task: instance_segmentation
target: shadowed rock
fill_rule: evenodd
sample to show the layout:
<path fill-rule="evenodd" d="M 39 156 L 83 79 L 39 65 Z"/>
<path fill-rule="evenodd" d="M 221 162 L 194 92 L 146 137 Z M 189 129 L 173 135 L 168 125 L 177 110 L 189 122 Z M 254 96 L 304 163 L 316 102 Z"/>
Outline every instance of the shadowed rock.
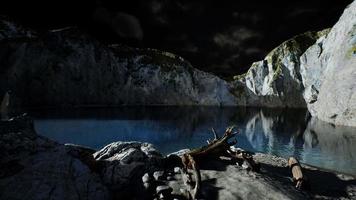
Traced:
<path fill-rule="evenodd" d="M 197 70 L 191 66 L 189 62 L 174 54 L 152 49 L 139 49 L 116 45 L 106 46 L 75 28 L 69 28 L 47 32 L 36 38 L 25 35 L 21 38 L 9 36 L 2 40 L 0 48 L 0 61 L 2 62 L 0 80 L 0 91 L 6 88 L 12 88 L 14 95 L 14 104 L 24 106 L 58 106 L 143 105 L 235 105 L 235 97 L 230 93 L 228 84 L 223 80 L 211 74 Z M 12 26 L 13 23 L 5 21 L 8 26 Z"/>

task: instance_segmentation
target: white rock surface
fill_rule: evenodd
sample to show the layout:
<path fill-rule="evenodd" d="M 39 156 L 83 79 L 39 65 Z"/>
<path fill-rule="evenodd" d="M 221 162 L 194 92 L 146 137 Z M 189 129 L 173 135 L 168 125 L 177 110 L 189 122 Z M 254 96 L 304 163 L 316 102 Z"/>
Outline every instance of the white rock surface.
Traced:
<path fill-rule="evenodd" d="M 237 104 L 245 106 L 256 106 L 279 107 L 306 107 L 306 105 L 302 95 L 304 87 L 303 86 L 299 69 L 300 65 L 299 58 L 310 45 L 311 47 L 320 36 L 325 34 L 328 30 L 318 32 L 309 32 L 296 36 L 277 47 L 266 56 L 264 60 L 253 63 L 247 73 L 234 77 L 235 81 L 233 81 L 234 94 L 237 98 Z"/>
<path fill-rule="evenodd" d="M 142 183 L 144 173 L 155 171 L 162 163 L 162 155 L 154 148 L 152 144 L 136 142 L 115 142 L 110 144 L 93 154 L 96 160 L 101 163 L 101 177 L 104 183 L 114 194 L 115 198 L 133 198 L 129 195 L 135 194 L 138 195 L 142 193 L 142 189 L 139 186 L 145 187 Z"/>
<path fill-rule="evenodd" d="M 301 58 L 301 72 L 304 85 L 306 89 L 304 93 L 304 97 L 308 104 L 308 108 L 311 114 L 319 119 L 339 125 L 356 126 L 356 0 L 348 6 L 348 7 L 327 36 L 319 39 L 316 44 L 309 48 Z"/>

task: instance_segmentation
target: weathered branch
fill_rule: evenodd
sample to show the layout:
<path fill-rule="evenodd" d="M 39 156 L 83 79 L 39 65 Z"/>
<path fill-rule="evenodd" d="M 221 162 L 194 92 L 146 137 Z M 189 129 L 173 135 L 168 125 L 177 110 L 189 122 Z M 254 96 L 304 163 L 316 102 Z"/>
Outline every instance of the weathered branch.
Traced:
<path fill-rule="evenodd" d="M 183 166 L 183 172 L 188 173 L 188 169 L 193 170 L 194 180 L 195 178 L 195 184 L 194 188 L 190 190 L 190 198 L 195 199 L 197 198 L 201 185 L 201 176 L 197 161 L 197 159 L 202 159 L 200 158 L 206 157 L 217 156 L 226 154 L 230 148 L 231 144 L 235 144 L 236 140 L 230 143 L 227 141 L 238 133 L 233 132 L 233 127 L 229 127 L 231 128 L 227 128 L 223 136 L 220 139 L 213 128 L 212 130 L 214 134 L 214 140 L 208 140 L 208 145 L 200 148 L 194 149 L 182 155 L 181 158 Z M 184 181 L 187 182 L 189 181 Z"/>
<path fill-rule="evenodd" d="M 214 128 L 212 128 L 212 131 L 214 135 L 214 140 L 218 140 L 219 139 L 217 134 Z"/>
<path fill-rule="evenodd" d="M 308 189 L 308 185 L 307 178 L 303 175 L 302 168 L 299 162 L 296 158 L 292 157 L 291 156 L 288 160 L 288 165 L 290 168 L 292 173 L 293 179 L 294 184 L 295 182 L 295 187 L 298 189 Z"/>

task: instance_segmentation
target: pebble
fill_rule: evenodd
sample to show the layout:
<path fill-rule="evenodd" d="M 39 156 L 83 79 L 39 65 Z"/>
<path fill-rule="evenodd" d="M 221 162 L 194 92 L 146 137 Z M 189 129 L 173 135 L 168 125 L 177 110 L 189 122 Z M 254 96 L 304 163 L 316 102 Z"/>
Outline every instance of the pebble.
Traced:
<path fill-rule="evenodd" d="M 157 171 L 153 173 L 153 176 L 155 180 L 161 180 L 163 178 L 164 172 L 165 171 Z"/>
<path fill-rule="evenodd" d="M 188 191 L 184 188 L 180 188 L 180 191 L 182 194 L 186 194 L 187 192 Z"/>
<path fill-rule="evenodd" d="M 142 177 L 142 178 L 143 183 L 147 183 L 150 182 L 150 178 L 151 179 L 148 173 L 145 173 Z"/>
<path fill-rule="evenodd" d="M 145 189 L 148 190 L 150 187 L 151 186 L 150 183 L 145 183 L 143 184 Z"/>
<path fill-rule="evenodd" d="M 251 168 L 249 164 L 245 161 L 244 161 L 242 165 L 242 168 L 247 170 L 251 170 Z"/>
<path fill-rule="evenodd" d="M 173 180 L 174 178 L 171 176 L 167 176 L 166 180 L 167 179 L 169 181 Z"/>
<path fill-rule="evenodd" d="M 165 199 L 165 195 L 162 194 L 162 192 L 159 196 L 159 199 Z"/>
<path fill-rule="evenodd" d="M 157 186 L 156 191 L 156 193 L 160 195 L 161 198 L 161 194 L 163 197 L 166 197 L 170 195 L 173 190 L 171 187 L 164 185 L 159 185 L 161 186 Z"/>
<path fill-rule="evenodd" d="M 179 172 L 180 174 L 180 167 L 175 167 L 174 169 L 174 173 L 178 174 Z"/>

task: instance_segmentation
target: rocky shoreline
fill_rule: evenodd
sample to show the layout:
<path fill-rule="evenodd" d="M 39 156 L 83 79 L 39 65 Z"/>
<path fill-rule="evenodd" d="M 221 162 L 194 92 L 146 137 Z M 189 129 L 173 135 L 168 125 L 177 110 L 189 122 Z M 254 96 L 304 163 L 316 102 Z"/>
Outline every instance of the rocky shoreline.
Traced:
<path fill-rule="evenodd" d="M 184 199 L 185 187 L 182 180 L 182 175 L 177 168 L 168 163 L 168 158 L 160 154 L 151 144 L 136 142 L 115 142 L 110 144 L 98 151 L 86 147 L 70 144 L 63 145 L 36 134 L 33 128 L 33 121 L 28 118 L 18 118 L 13 121 L 0 121 L 0 149 L 3 155 L 0 161 L 0 199 L 123 199 L 150 199 L 162 197 L 166 199 Z M 285 159 L 270 155 L 256 153 L 253 158 L 262 165 L 260 172 L 253 172 L 228 160 L 212 160 L 200 166 L 202 181 L 200 199 L 328 199 L 356 199 L 356 178 L 351 176 L 327 171 L 304 165 L 304 172 L 310 180 L 311 191 L 300 191 L 295 188 L 291 180 L 291 175 Z"/>

